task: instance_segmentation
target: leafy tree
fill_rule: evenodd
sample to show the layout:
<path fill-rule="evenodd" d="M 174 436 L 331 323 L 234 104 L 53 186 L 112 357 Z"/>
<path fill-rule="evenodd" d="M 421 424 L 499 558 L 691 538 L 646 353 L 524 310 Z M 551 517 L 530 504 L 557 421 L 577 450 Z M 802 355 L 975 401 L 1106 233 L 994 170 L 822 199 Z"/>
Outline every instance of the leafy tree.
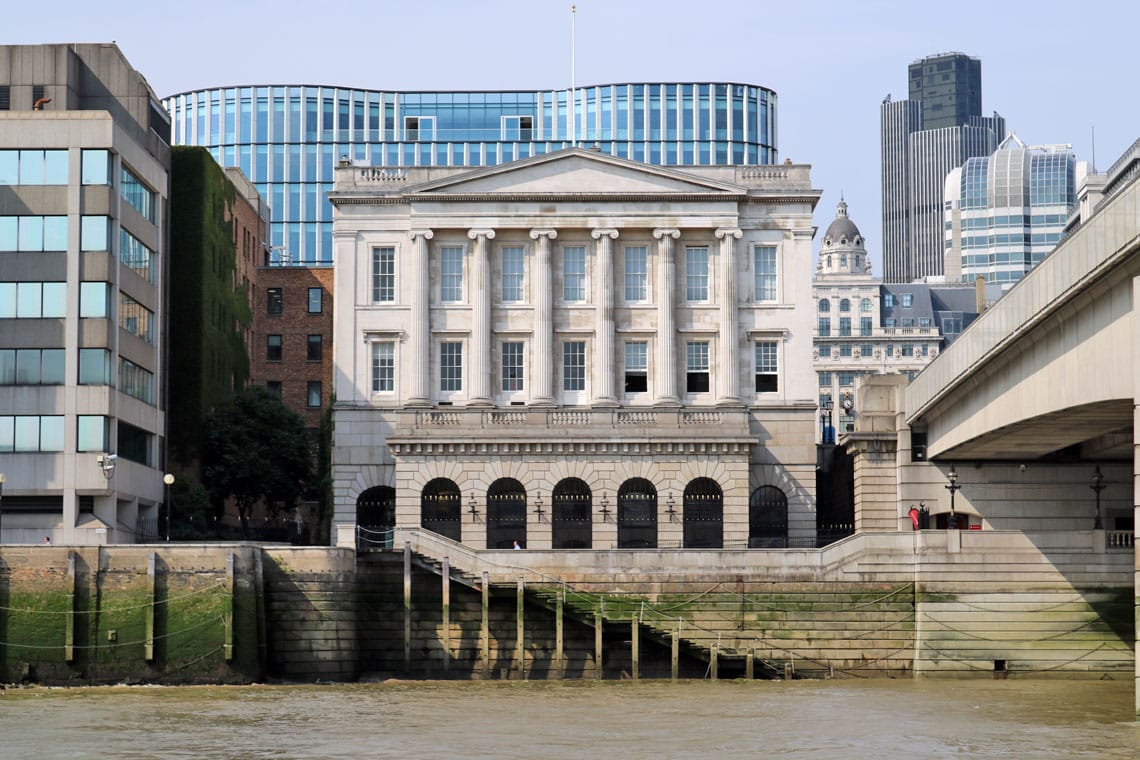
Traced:
<path fill-rule="evenodd" d="M 303 422 L 299 415 L 286 407 L 276 395 L 259 386 L 251 386 L 240 391 L 208 416 L 203 424 L 202 473 L 207 489 L 216 508 L 232 496 L 237 506 L 244 534 L 254 506 L 263 499 L 270 513 L 274 513 L 278 504 L 292 505 L 303 492 L 311 470 L 311 456 Z"/>

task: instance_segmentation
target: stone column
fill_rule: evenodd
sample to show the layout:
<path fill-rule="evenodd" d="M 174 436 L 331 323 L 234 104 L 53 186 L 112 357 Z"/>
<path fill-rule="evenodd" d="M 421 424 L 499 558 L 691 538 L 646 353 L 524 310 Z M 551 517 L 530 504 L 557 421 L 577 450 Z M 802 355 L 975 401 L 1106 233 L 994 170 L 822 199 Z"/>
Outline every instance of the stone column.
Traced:
<path fill-rule="evenodd" d="M 432 230 L 413 230 L 409 234 L 413 244 L 408 268 L 409 274 L 409 298 L 411 305 L 411 324 L 408 332 L 409 358 L 410 363 L 408 405 L 429 405 L 431 401 L 429 386 L 431 374 L 430 356 L 431 352 L 429 242 L 433 235 Z"/>
<path fill-rule="evenodd" d="M 557 236 L 557 231 L 552 229 L 532 229 L 529 236 L 536 241 L 536 248 L 531 297 L 534 308 L 534 316 L 532 350 L 532 370 L 530 374 L 532 384 L 531 403 L 538 406 L 553 406 L 553 295 L 552 290 L 551 243 Z"/>
<path fill-rule="evenodd" d="M 614 291 L 612 255 L 613 241 L 619 236 L 616 229 L 601 228 L 592 230 L 592 237 L 597 240 L 595 278 L 595 312 L 596 316 L 594 362 L 594 406 L 616 406 L 614 358 L 615 354 Z"/>
<path fill-rule="evenodd" d="M 473 406 L 490 406 L 492 402 L 491 393 L 492 370 L 491 365 L 491 288 L 488 243 L 496 235 L 493 230 L 468 230 L 468 237 L 474 241 L 473 261 L 471 283 L 472 322 L 469 353 L 471 394 L 469 404 Z"/>
<path fill-rule="evenodd" d="M 674 254 L 674 241 L 680 237 L 679 229 L 654 229 L 653 234 L 658 241 L 657 297 L 658 313 L 658 333 L 655 356 L 655 403 L 662 405 L 677 405 L 680 401 L 677 390 L 676 336 L 675 311 L 676 279 L 676 268 Z"/>
<path fill-rule="evenodd" d="M 740 404 L 739 381 L 738 308 L 738 290 L 736 278 L 736 250 L 735 241 L 741 238 L 742 230 L 734 228 L 717 228 L 714 235 L 720 240 L 720 277 L 721 281 L 720 316 L 720 330 L 718 350 L 717 405 L 735 405 Z"/>

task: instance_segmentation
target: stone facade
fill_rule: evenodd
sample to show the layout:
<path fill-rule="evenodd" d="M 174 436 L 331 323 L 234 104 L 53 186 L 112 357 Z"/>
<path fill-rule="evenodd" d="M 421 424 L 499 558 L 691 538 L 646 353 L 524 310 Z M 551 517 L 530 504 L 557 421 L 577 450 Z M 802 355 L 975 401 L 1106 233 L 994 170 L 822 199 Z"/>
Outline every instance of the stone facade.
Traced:
<path fill-rule="evenodd" d="M 383 169 L 342 165 L 332 195 L 336 248 L 334 518 L 340 536 L 345 525 L 430 527 L 473 547 L 566 548 L 740 546 L 814 542 L 814 381 L 811 365 L 811 212 L 818 198 L 806 166 L 663 169 L 577 148 L 486 169 Z M 361 517 L 363 504 L 381 505 L 380 517 Z"/>

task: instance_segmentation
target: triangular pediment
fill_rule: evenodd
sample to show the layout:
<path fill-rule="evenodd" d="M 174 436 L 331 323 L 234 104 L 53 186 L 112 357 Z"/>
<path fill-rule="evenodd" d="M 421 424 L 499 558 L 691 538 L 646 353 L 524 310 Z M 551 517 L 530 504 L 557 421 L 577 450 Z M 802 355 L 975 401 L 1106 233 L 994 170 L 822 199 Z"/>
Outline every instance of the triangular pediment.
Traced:
<path fill-rule="evenodd" d="M 409 189 L 409 194 L 418 196 L 453 195 L 486 195 L 617 194 L 710 195 L 739 194 L 743 189 L 734 185 L 707 179 L 686 172 L 625 160 L 583 149 L 568 149 L 559 152 L 478 170 L 431 182 Z"/>

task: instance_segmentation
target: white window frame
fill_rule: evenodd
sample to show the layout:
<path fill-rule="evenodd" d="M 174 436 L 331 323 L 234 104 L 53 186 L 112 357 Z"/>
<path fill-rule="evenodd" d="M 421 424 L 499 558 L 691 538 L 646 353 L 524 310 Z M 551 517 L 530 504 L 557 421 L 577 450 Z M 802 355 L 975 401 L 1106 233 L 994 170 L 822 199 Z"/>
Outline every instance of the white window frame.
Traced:
<path fill-rule="evenodd" d="M 590 376 L 588 361 L 589 347 L 586 339 L 576 336 L 571 336 L 561 340 L 560 361 L 560 387 L 564 403 L 575 405 L 583 403 L 588 399 Z M 568 374 L 568 364 L 567 359 L 571 357 L 567 350 L 572 346 L 581 346 L 581 388 L 568 388 L 567 385 L 571 378 Z"/>
<path fill-rule="evenodd" d="M 465 247 L 461 245 L 445 245 L 440 247 L 440 282 L 439 287 L 440 303 L 464 303 L 464 269 Z M 449 266 L 458 264 L 458 271 L 450 271 Z"/>
<path fill-rule="evenodd" d="M 371 303 L 396 303 L 395 295 L 398 291 L 398 285 L 396 275 L 396 246 L 376 246 L 372 248 L 371 273 Z M 381 257 L 386 253 L 390 253 L 390 272 L 386 274 L 383 270 L 384 261 Z M 385 279 L 389 280 L 386 287 Z"/>
<path fill-rule="evenodd" d="M 685 360 L 686 364 L 685 381 L 685 394 L 690 397 L 707 396 L 713 391 L 713 380 L 711 372 L 711 363 L 710 358 L 712 350 L 712 342 L 707 339 L 697 339 L 695 340 L 687 340 L 685 346 Z M 689 375 L 705 375 L 706 390 L 689 390 Z"/>
<path fill-rule="evenodd" d="M 648 284 L 649 277 L 648 246 L 642 245 L 640 246 L 625 246 L 624 251 L 623 266 L 624 282 L 623 292 L 625 303 L 648 303 L 650 290 Z M 639 271 L 630 267 L 632 253 L 637 257 Z M 631 271 L 634 279 L 631 283 Z"/>
<path fill-rule="evenodd" d="M 515 400 L 525 397 L 527 386 L 526 372 L 527 368 L 527 346 L 524 341 L 515 339 L 502 340 L 499 345 L 499 388 L 500 392 L 506 400 Z M 514 378 L 508 378 L 508 366 L 506 362 L 509 353 L 514 353 L 514 346 L 518 346 L 517 387 L 508 388 L 508 380 Z M 509 352 L 507 347 L 512 347 Z"/>
<path fill-rule="evenodd" d="M 397 373 L 396 340 L 377 340 L 371 342 L 370 353 L 370 366 L 369 387 L 372 396 L 394 396 L 396 392 Z M 383 347 L 387 347 L 388 358 L 390 362 L 389 373 L 390 387 L 386 388 L 381 387 L 380 374 L 384 367 L 379 363 L 385 358 L 380 355 L 385 352 Z"/>
<path fill-rule="evenodd" d="M 685 246 L 685 300 L 689 303 L 709 303 L 711 299 L 710 270 L 710 246 Z M 700 264 L 699 270 L 693 267 L 699 262 Z M 693 256 L 698 252 L 702 252 L 700 257 Z"/>
<path fill-rule="evenodd" d="M 525 267 L 526 251 L 525 246 L 511 246 L 501 247 L 501 261 L 500 284 L 501 303 L 521 303 L 526 301 L 525 280 Z M 508 271 L 508 255 L 517 255 L 518 271 Z M 508 287 L 508 277 L 512 278 Z"/>
<path fill-rule="evenodd" d="M 780 389 L 780 355 L 781 341 L 769 339 L 755 339 L 754 344 L 754 383 L 753 388 L 756 395 L 761 396 L 772 394 L 778 394 Z M 776 386 L 774 390 L 756 390 L 756 386 L 762 376 L 775 378 Z"/>
<path fill-rule="evenodd" d="M 583 245 L 562 246 L 562 300 L 566 303 L 587 303 L 589 290 L 588 283 L 587 247 Z M 569 266 L 571 260 L 569 255 L 572 251 L 576 261 L 579 253 L 581 257 L 581 270 L 571 273 Z M 573 277 L 576 284 L 572 293 L 570 289 L 571 277 Z"/>
<path fill-rule="evenodd" d="M 640 340 L 628 340 L 624 342 L 623 377 L 623 393 L 626 398 L 635 399 L 648 395 L 651 391 L 649 380 L 649 341 Z M 645 391 L 626 391 L 626 382 L 631 373 L 645 375 Z M 639 351 L 631 352 L 630 348 L 635 345 L 640 346 Z M 641 361 L 637 362 L 638 357 Z"/>
<path fill-rule="evenodd" d="M 459 339 L 442 338 L 436 342 L 437 371 L 436 375 L 436 388 L 438 400 L 449 401 L 462 397 L 465 391 L 465 369 L 464 356 L 466 352 L 465 342 Z M 445 378 L 444 353 L 446 345 L 449 351 L 457 351 L 458 361 L 458 378 L 451 378 L 453 387 L 445 387 Z"/>
<path fill-rule="evenodd" d="M 769 244 L 758 244 L 753 247 L 754 269 L 754 297 L 756 302 L 763 303 L 775 303 L 779 301 L 778 279 L 779 269 L 777 246 Z M 771 259 L 771 271 L 762 271 L 762 264 L 761 255 L 767 257 L 770 253 Z"/>

